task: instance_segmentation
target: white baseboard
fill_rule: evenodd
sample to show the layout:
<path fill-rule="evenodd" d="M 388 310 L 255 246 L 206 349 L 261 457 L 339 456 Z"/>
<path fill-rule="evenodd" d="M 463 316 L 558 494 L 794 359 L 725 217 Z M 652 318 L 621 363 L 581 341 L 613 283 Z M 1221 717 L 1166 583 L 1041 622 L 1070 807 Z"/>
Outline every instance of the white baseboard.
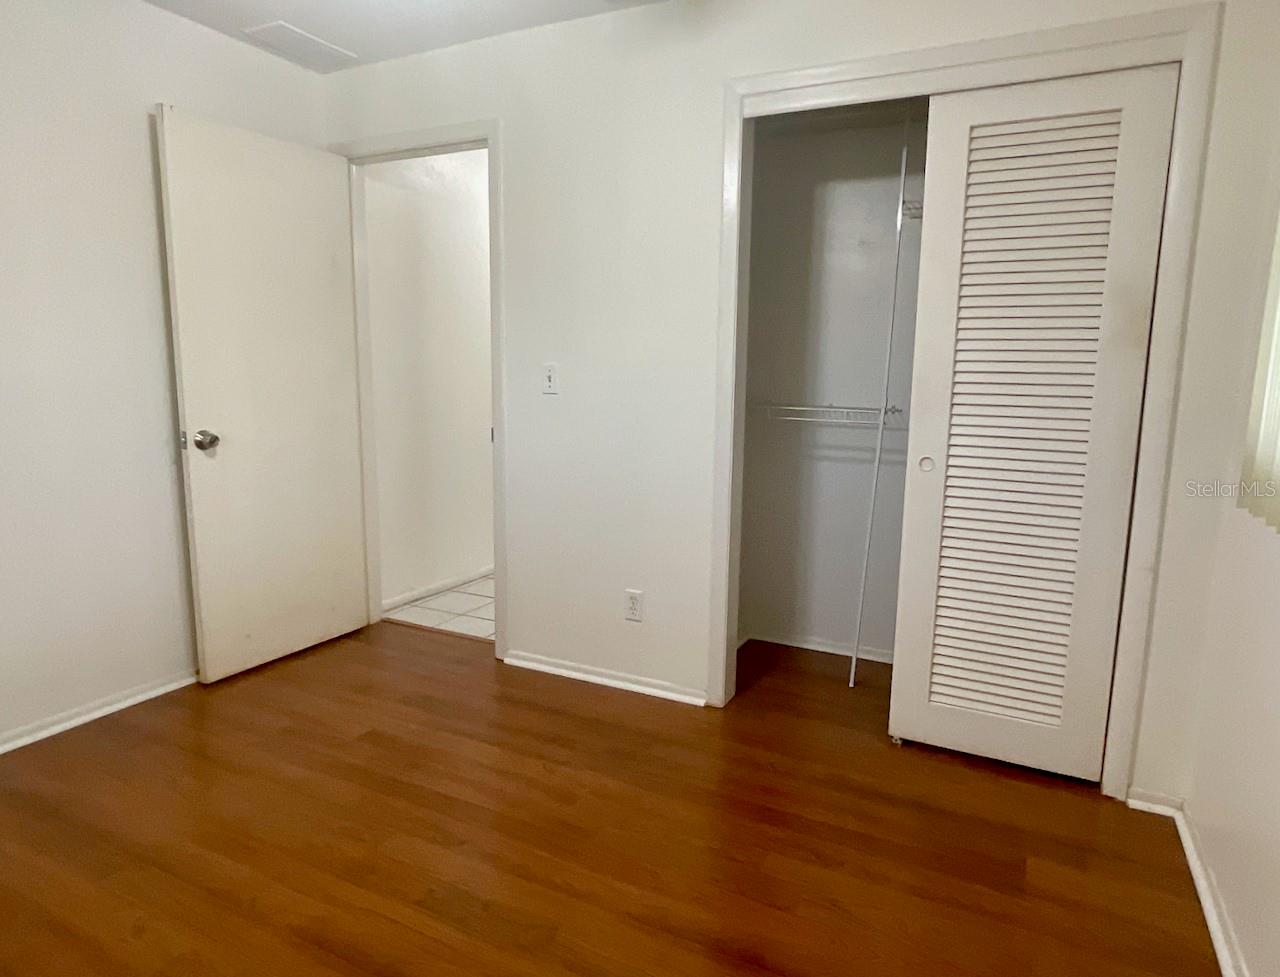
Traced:
<path fill-rule="evenodd" d="M 706 691 L 681 686 L 659 680 L 513 650 L 508 650 L 503 660 L 506 664 L 619 689 L 636 692 L 697 706 L 706 706 Z"/>
<path fill-rule="evenodd" d="M 853 643 L 833 642 L 810 636 L 785 636 L 754 633 L 744 638 L 740 638 L 740 645 L 748 640 L 756 640 L 814 651 L 851 657 L 853 653 Z M 893 660 L 893 650 L 872 648 L 864 645 L 859 648 L 857 656 L 860 660 L 865 660 L 891 664 Z"/>
<path fill-rule="evenodd" d="M 1157 792 L 1148 791 L 1138 788 L 1129 788 L 1127 796 L 1128 806 L 1135 809 L 1172 817 L 1183 809 L 1183 802 L 1182 798 Z"/>
<path fill-rule="evenodd" d="M 1203 859 L 1199 839 L 1184 803 L 1181 799 L 1139 790 L 1131 790 L 1126 804 L 1133 809 L 1158 814 L 1172 818 L 1175 822 L 1223 977 L 1250 977 L 1249 970 L 1241 954 L 1236 936 L 1212 872 Z M 1158 802 L 1146 798 L 1162 798 Z"/>
<path fill-rule="evenodd" d="M 193 684 L 197 679 L 193 671 L 140 685 L 121 692 L 0 734 L 0 754 L 10 751 L 174 690 Z"/>
<path fill-rule="evenodd" d="M 486 568 L 460 576 L 415 589 L 382 601 L 382 609 L 384 613 L 414 602 L 451 590 L 458 586 L 478 579 L 494 572 L 493 565 Z"/>
<path fill-rule="evenodd" d="M 863 646 L 858 651 L 858 659 L 888 664 L 893 664 L 893 651 L 890 649 L 880 649 Z"/>

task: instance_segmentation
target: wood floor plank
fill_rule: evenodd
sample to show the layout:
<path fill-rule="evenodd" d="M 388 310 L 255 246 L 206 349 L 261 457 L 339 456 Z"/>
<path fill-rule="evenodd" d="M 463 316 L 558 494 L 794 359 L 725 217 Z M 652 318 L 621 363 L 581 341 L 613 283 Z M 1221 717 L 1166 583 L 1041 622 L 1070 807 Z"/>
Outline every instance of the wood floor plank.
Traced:
<path fill-rule="evenodd" d="M 1094 786 L 930 748 L 892 745 L 886 734 L 889 667 L 862 664 L 858 689 L 844 687 L 844 659 L 753 643 L 740 652 L 739 695 L 725 710 L 701 709 L 500 665 L 488 643 L 395 624 L 382 624 L 211 687 L 187 688 L 0 757 L 0 974 L 188 975 L 584 977 L 938 975 L 961 977 L 1200 977 L 1218 970 L 1173 824 L 1100 797 Z"/>

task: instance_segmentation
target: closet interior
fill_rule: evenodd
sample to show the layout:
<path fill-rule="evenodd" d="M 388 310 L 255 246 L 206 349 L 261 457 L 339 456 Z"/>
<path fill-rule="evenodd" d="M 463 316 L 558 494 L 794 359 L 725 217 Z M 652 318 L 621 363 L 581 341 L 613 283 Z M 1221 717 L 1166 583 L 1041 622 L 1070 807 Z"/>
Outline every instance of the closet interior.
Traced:
<path fill-rule="evenodd" d="M 748 338 L 742 484 L 738 637 L 850 656 L 852 684 L 858 656 L 890 662 L 894 641 L 921 230 L 928 99 L 916 99 L 780 115 L 756 121 L 752 178 Z"/>

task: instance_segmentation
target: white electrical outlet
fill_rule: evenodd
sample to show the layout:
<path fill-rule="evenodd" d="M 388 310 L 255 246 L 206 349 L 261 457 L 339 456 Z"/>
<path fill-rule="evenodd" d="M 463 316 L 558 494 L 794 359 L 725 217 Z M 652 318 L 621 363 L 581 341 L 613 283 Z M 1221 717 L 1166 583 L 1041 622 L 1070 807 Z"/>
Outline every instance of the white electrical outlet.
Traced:
<path fill-rule="evenodd" d="M 625 596 L 624 616 L 627 621 L 642 622 L 644 610 L 644 591 L 628 589 L 623 592 Z"/>
<path fill-rule="evenodd" d="M 541 384 L 541 392 L 545 395 L 558 395 L 560 392 L 560 383 L 557 363 L 546 363 L 542 365 Z"/>

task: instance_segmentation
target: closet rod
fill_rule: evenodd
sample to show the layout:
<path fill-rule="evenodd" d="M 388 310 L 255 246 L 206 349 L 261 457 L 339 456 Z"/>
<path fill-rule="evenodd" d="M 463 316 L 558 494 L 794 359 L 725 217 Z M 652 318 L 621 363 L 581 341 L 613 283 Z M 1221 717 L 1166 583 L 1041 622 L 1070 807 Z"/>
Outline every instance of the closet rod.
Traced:
<path fill-rule="evenodd" d="M 753 409 L 763 411 L 770 419 L 788 421 L 879 427 L 883 416 L 902 414 L 902 409 L 896 406 L 877 406 L 873 407 L 822 405 L 796 405 L 764 403 L 751 405 Z"/>

